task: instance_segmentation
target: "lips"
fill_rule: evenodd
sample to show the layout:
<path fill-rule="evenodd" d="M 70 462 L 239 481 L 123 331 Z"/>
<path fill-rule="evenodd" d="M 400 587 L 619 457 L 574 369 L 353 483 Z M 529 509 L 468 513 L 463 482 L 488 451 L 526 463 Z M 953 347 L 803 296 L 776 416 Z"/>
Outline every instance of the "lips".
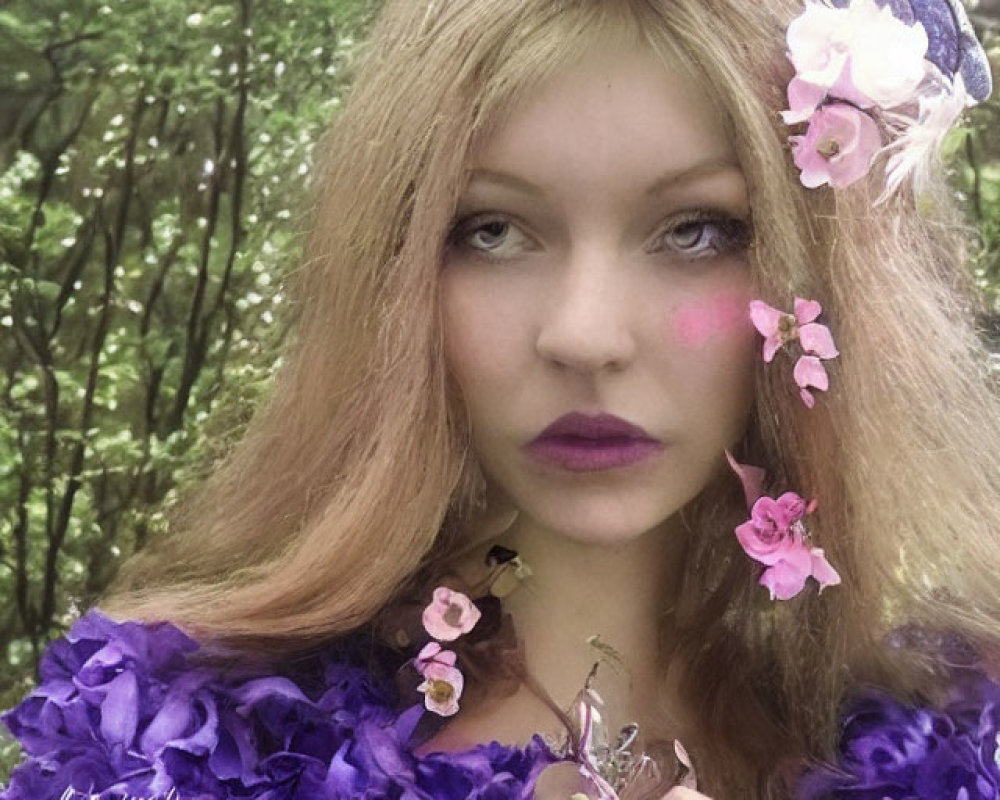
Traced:
<path fill-rule="evenodd" d="M 640 428 L 618 417 L 608 414 L 592 416 L 574 412 L 563 416 L 547 427 L 525 447 L 528 453 L 542 463 L 575 472 L 589 472 L 626 467 L 647 459 L 662 449 L 663 444 Z"/>

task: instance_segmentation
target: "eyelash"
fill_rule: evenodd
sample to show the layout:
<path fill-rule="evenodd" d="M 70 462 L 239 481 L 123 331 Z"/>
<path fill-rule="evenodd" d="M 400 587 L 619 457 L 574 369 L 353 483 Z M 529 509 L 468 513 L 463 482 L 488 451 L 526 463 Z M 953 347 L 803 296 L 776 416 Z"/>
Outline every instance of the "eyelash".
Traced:
<path fill-rule="evenodd" d="M 742 252 L 749 247 L 751 235 L 749 222 L 721 211 L 708 209 L 696 209 L 681 214 L 670 221 L 669 225 L 654 236 L 654 243 L 660 243 L 666 235 L 677 234 L 682 228 L 690 226 L 701 226 L 701 235 L 697 238 L 700 243 L 706 228 L 713 225 L 718 229 L 713 239 L 713 250 L 709 252 L 705 251 L 695 254 L 682 249 L 666 248 L 683 257 L 687 256 L 694 260 Z M 716 243 L 721 240 L 721 244 Z"/>
<path fill-rule="evenodd" d="M 678 215 L 654 235 L 651 246 L 646 251 L 652 253 L 670 251 L 677 256 L 691 260 L 698 260 L 741 252 L 750 245 L 750 224 L 745 220 L 737 218 L 723 211 L 707 209 L 695 209 Z M 522 237 L 527 238 L 515 220 L 506 215 L 490 212 L 483 212 L 460 219 L 452 227 L 447 240 L 449 246 L 467 248 L 486 258 L 502 260 L 504 256 L 495 256 L 490 248 L 474 246 L 468 242 L 474 234 L 492 224 L 502 224 L 518 231 Z M 718 229 L 712 238 L 711 249 L 695 252 L 663 244 L 666 237 L 677 234 L 683 227 L 700 226 L 700 232 L 696 244 L 704 238 L 706 229 L 713 225 Z"/>

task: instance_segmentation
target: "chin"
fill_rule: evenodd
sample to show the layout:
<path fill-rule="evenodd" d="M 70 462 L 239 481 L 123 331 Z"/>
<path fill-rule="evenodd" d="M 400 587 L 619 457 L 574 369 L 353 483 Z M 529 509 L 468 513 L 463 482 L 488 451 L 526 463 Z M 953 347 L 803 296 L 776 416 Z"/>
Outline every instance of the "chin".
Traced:
<path fill-rule="evenodd" d="M 624 514 L 620 507 L 612 509 L 589 509 L 584 505 L 571 510 L 562 509 L 536 515 L 527 510 L 527 514 L 540 526 L 559 536 L 582 544 L 609 547 L 625 545 L 638 540 L 648 533 L 665 525 L 674 514 L 637 513 L 634 507 Z"/>

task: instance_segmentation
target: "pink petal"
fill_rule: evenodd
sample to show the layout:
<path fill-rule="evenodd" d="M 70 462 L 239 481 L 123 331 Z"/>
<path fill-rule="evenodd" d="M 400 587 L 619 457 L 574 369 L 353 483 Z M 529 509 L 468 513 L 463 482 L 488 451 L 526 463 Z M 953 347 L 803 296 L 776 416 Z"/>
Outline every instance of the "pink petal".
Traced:
<path fill-rule="evenodd" d="M 789 104 L 789 110 L 781 112 L 783 120 L 786 124 L 791 125 L 806 121 L 825 98 L 826 90 L 822 87 L 811 83 L 796 76 L 790 82 L 787 89 L 787 93 Z"/>
<path fill-rule="evenodd" d="M 882 146 L 881 134 L 875 121 L 866 113 L 856 110 L 851 105 L 855 119 L 855 129 L 849 139 L 843 143 L 841 154 L 831 160 L 831 176 L 830 185 L 834 188 L 840 189 L 852 184 L 866 175 L 870 168 L 875 156 Z"/>
<path fill-rule="evenodd" d="M 801 389 L 812 387 L 825 392 L 829 386 L 829 379 L 826 371 L 818 356 L 801 356 L 796 363 L 793 372 L 793 376 L 796 383 Z"/>
<path fill-rule="evenodd" d="M 798 493 L 789 491 L 784 493 L 777 498 L 776 502 L 783 510 L 788 521 L 789 526 L 793 523 L 799 521 L 805 517 L 810 511 L 812 504 L 808 504 Z"/>
<path fill-rule="evenodd" d="M 749 307 L 750 317 L 754 326 L 761 335 L 765 337 L 772 337 L 778 333 L 779 325 L 780 320 L 785 316 L 785 313 L 759 300 L 750 301 Z"/>
<path fill-rule="evenodd" d="M 813 322 L 818 318 L 822 311 L 821 305 L 816 301 L 803 299 L 796 297 L 794 301 L 794 313 L 797 323 L 801 326 Z"/>
<path fill-rule="evenodd" d="M 807 408 L 812 409 L 815 405 L 815 399 L 813 395 L 805 388 L 800 388 L 800 397 L 802 401 Z"/>
<path fill-rule="evenodd" d="M 747 556 L 754 560 L 767 566 L 775 564 L 782 560 L 784 554 L 780 542 L 768 543 L 762 539 L 760 530 L 752 521 L 748 521 L 735 528 L 736 537 Z"/>
<path fill-rule="evenodd" d="M 766 472 L 763 468 L 737 463 L 728 449 L 725 454 L 729 464 L 738 477 L 742 485 L 748 510 L 753 506 L 757 499 L 763 495 L 763 487 L 766 476 Z"/>
<path fill-rule="evenodd" d="M 826 558 L 824 552 L 821 548 L 813 548 L 810 552 L 812 561 L 811 574 L 820 583 L 820 591 L 828 586 L 841 584 L 841 577 L 829 563 Z"/>
<path fill-rule="evenodd" d="M 798 569 L 787 562 L 782 561 L 764 571 L 758 583 L 768 588 L 771 599 L 786 600 L 795 596 L 804 588 L 808 573 Z"/>
<path fill-rule="evenodd" d="M 762 350 L 762 358 L 765 363 L 770 363 L 773 359 L 778 350 L 782 348 L 782 343 L 779 337 L 776 335 L 765 339 Z"/>
<path fill-rule="evenodd" d="M 417 670 L 423 675 L 431 663 L 435 663 L 453 667 L 456 664 L 457 658 L 455 651 L 443 650 L 438 642 L 434 641 L 424 646 L 417 656 L 414 663 Z"/>
<path fill-rule="evenodd" d="M 795 519 L 789 512 L 787 506 L 769 496 L 763 496 L 756 502 L 751 510 L 751 519 L 759 528 L 787 533 Z"/>
<path fill-rule="evenodd" d="M 862 109 L 870 108 L 873 104 L 872 100 L 854 84 L 852 69 L 852 61 L 850 55 L 848 55 L 842 71 L 830 89 L 829 95 L 844 100 Z"/>
<path fill-rule="evenodd" d="M 824 359 L 831 359 L 837 357 L 839 353 L 835 346 L 830 330 L 827 326 L 816 323 L 811 323 L 799 327 L 799 340 L 804 351 Z"/>
<path fill-rule="evenodd" d="M 829 182 L 828 161 L 817 153 L 805 136 L 791 136 L 788 140 L 792 148 L 793 161 L 800 170 L 800 182 L 807 188 L 817 188 Z"/>

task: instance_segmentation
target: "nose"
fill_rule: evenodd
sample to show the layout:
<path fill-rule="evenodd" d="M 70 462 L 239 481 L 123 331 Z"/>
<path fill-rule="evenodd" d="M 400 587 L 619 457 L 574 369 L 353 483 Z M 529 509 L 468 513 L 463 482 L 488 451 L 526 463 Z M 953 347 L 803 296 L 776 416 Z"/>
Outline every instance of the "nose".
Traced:
<path fill-rule="evenodd" d="M 626 289 L 626 279 L 613 254 L 595 255 L 587 257 L 577 257 L 560 272 L 560 279 L 554 283 L 548 301 L 542 304 L 543 315 L 536 342 L 536 351 L 545 360 L 561 367 L 582 373 L 597 373 L 603 371 L 621 371 L 635 359 L 636 345 L 633 329 L 633 317 Z"/>

